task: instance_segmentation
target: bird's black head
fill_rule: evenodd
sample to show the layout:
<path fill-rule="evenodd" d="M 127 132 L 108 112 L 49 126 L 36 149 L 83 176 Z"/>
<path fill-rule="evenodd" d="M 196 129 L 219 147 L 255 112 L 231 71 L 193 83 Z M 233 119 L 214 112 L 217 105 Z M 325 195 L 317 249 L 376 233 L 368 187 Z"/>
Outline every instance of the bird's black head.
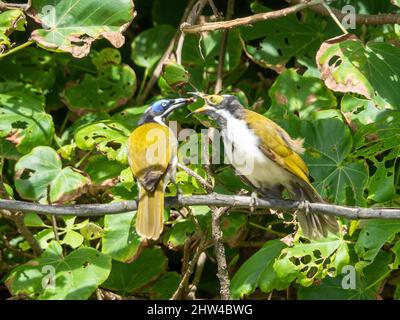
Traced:
<path fill-rule="evenodd" d="M 206 114 L 223 127 L 226 122 L 228 117 L 234 117 L 240 119 L 242 116 L 244 107 L 240 103 L 236 97 L 232 95 L 217 95 L 215 94 L 211 95 L 207 95 L 199 93 L 192 93 L 195 95 L 203 99 L 205 103 L 204 105 L 193 112 L 195 114 Z"/>
<path fill-rule="evenodd" d="M 178 98 L 176 99 L 162 99 L 154 102 L 148 107 L 139 121 L 138 125 L 149 122 L 155 122 L 164 123 L 167 117 L 176 109 L 180 107 L 189 103 L 193 102 L 193 98 Z"/>

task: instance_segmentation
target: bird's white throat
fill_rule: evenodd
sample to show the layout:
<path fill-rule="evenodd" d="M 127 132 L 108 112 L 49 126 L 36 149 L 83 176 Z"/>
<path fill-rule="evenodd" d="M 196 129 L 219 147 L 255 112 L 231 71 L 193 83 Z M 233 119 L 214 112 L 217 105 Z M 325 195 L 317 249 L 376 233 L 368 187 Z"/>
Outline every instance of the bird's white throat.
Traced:
<path fill-rule="evenodd" d="M 249 129 L 245 121 L 241 119 L 235 118 L 232 114 L 225 110 L 218 110 L 217 113 L 226 120 L 226 127 L 221 132 L 224 143 L 225 153 L 229 161 L 237 171 L 241 175 L 245 176 L 255 187 L 262 188 L 271 188 L 279 184 L 288 185 L 291 177 L 289 172 L 284 169 L 268 158 L 259 148 L 259 139 L 251 129 Z"/>

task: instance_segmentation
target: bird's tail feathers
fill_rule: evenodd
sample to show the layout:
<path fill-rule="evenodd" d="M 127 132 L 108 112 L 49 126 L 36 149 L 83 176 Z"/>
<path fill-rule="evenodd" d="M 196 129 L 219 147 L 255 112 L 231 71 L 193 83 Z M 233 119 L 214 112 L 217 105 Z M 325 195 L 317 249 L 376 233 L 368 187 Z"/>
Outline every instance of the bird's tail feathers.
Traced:
<path fill-rule="evenodd" d="M 339 227 L 335 217 L 320 213 L 303 211 L 297 214 L 298 221 L 305 237 L 312 239 L 317 239 L 321 238 L 326 237 L 329 231 L 333 233 L 337 233 L 339 231 Z M 301 180 L 299 180 L 296 185 L 292 190 L 292 193 L 294 193 L 297 200 L 305 200 L 311 202 L 325 202 L 323 199 L 311 184 Z"/>
<path fill-rule="evenodd" d="M 164 219 L 164 187 L 162 182 L 159 182 L 153 192 L 149 192 L 143 189 L 142 187 L 139 195 L 139 199 L 136 220 L 136 232 L 144 238 L 152 239 L 154 240 L 158 239 L 163 229 Z"/>

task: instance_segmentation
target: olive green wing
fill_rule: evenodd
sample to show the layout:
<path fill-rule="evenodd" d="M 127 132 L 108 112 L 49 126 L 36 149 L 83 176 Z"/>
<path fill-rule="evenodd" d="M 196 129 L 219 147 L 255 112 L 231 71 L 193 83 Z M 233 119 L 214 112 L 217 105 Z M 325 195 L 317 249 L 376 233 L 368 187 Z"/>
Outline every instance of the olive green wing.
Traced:
<path fill-rule="evenodd" d="M 255 112 L 246 109 L 244 117 L 249 126 L 260 139 L 260 145 L 259 147 L 266 156 L 299 178 L 310 184 L 308 177 L 308 169 L 302 158 L 297 154 L 295 150 L 301 150 L 301 147 L 296 140 L 292 140 L 285 130 L 269 119 Z"/>

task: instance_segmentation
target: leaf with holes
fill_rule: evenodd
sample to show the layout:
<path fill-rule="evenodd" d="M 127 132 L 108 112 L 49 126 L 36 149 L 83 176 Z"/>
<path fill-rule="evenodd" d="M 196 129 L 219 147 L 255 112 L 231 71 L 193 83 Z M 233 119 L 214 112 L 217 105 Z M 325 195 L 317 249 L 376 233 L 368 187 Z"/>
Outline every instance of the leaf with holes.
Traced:
<path fill-rule="evenodd" d="M 297 243 L 292 247 L 283 249 L 280 256 L 275 262 L 273 267 L 279 280 L 286 282 L 290 282 L 295 281 L 303 286 L 310 286 L 318 279 L 323 279 L 328 275 L 335 276 L 341 272 L 342 267 L 349 262 L 349 257 L 347 245 L 345 240 L 334 237 L 321 240 L 312 240 L 311 243 Z"/>
<path fill-rule="evenodd" d="M 369 43 L 365 46 L 355 35 L 349 34 L 325 41 L 321 46 L 316 57 L 321 76 L 328 88 L 334 91 L 358 93 L 369 99 L 373 99 L 377 104 L 388 104 L 393 108 L 399 108 L 400 102 L 400 90 L 398 90 L 400 82 L 400 49 L 386 43 Z"/>
<path fill-rule="evenodd" d="M 394 240 L 396 235 L 400 233 L 400 221 L 392 220 L 371 220 L 367 221 L 363 227 L 355 245 L 355 250 L 361 260 L 356 264 L 357 268 L 361 269 L 370 264 L 374 261 L 378 253 L 385 243 L 390 243 Z"/>
<path fill-rule="evenodd" d="M 264 292 L 269 292 L 274 289 L 283 290 L 289 283 L 280 282 L 276 277 L 276 273 L 273 268 L 274 263 L 281 253 L 281 251 L 287 246 L 279 240 L 270 240 L 265 243 L 264 246 L 243 263 L 233 277 L 231 283 L 231 293 L 234 299 L 238 299 L 250 294 L 258 287 Z"/>
<path fill-rule="evenodd" d="M 302 58 L 306 58 L 311 61 L 321 42 L 333 36 L 336 32 L 335 27 L 330 21 L 328 22 L 311 11 L 305 11 L 302 20 L 295 14 L 277 19 L 258 22 L 251 26 L 240 28 L 242 38 L 246 43 L 245 48 L 247 55 L 256 63 L 264 67 L 271 68 L 279 72 L 284 70 L 286 64 L 291 57 Z M 271 11 L 257 2 L 253 2 L 252 10 L 257 13 Z M 258 41 L 257 45 L 253 44 Z"/>
<path fill-rule="evenodd" d="M 343 273 L 334 278 L 327 277 L 318 285 L 307 287 L 300 287 L 298 291 L 298 298 L 301 300 L 379 300 L 379 292 L 383 282 L 390 272 L 390 268 L 388 266 L 391 260 L 391 255 L 380 250 L 378 257 L 375 262 L 364 269 L 362 273 L 358 272 L 354 269 L 353 265 L 349 265 L 343 268 Z"/>
<path fill-rule="evenodd" d="M 80 248 L 63 257 L 62 247 L 56 241 L 52 241 L 47 249 L 40 257 L 29 262 L 14 269 L 9 276 L 6 281 L 7 286 L 13 295 L 25 295 L 29 297 L 44 300 L 81 300 L 88 299 L 100 284 L 104 282 L 110 273 L 111 267 L 111 258 L 99 252 L 93 248 Z"/>
<path fill-rule="evenodd" d="M 81 81 L 67 84 L 63 96 L 66 104 L 71 111 L 81 113 L 85 110 L 98 111 L 110 111 L 126 103 L 133 95 L 136 89 L 136 75 L 132 68 L 127 65 L 108 65 L 99 70 L 97 75 L 86 74 Z"/>
<path fill-rule="evenodd" d="M 288 131 L 292 137 L 300 137 L 305 138 L 305 145 L 306 150 L 304 158 L 310 170 L 310 173 L 314 180 L 314 185 L 323 197 L 328 199 L 334 203 L 351 205 L 349 204 L 361 205 L 365 204 L 364 193 L 368 177 L 368 170 L 363 160 L 355 159 L 347 159 L 351 154 L 353 143 L 351 132 L 348 127 L 344 125 L 342 121 L 338 119 L 323 119 L 312 122 L 302 120 L 302 121 L 292 119 L 281 123 Z"/>
<path fill-rule="evenodd" d="M 388 201 L 393 198 L 396 192 L 395 179 L 395 163 L 399 156 L 400 152 L 400 148 L 396 148 L 392 150 L 380 161 L 375 160 L 374 165 L 376 169 L 375 173 L 371 176 L 368 182 L 368 198 L 376 202 L 383 202 Z"/>
<path fill-rule="evenodd" d="M 128 137 L 130 133 L 130 130 L 120 123 L 109 120 L 105 120 L 103 121 L 79 127 L 75 132 L 74 139 L 78 147 L 83 150 L 91 150 L 95 148 L 110 160 L 115 160 L 124 164 L 128 164 L 127 157 L 127 147 Z"/>
<path fill-rule="evenodd" d="M 102 252 L 111 256 L 115 260 L 123 262 L 131 260 L 135 255 L 140 245 L 141 240 L 135 229 L 135 216 L 136 212 L 130 212 L 116 215 L 106 215 L 104 219 L 104 233 L 102 239 Z"/>
<path fill-rule="evenodd" d="M 299 74 L 293 69 L 289 69 L 280 74 L 270 89 L 269 94 L 272 104 L 267 113 L 268 117 L 275 118 L 287 118 L 289 114 L 299 114 L 299 117 L 303 119 L 313 119 L 317 111 L 321 109 L 336 108 L 336 99 L 330 90 L 328 90 L 322 81 L 318 78 L 306 77 Z"/>
<path fill-rule="evenodd" d="M 25 83 L 30 83 L 43 89 L 49 90 L 54 86 L 56 78 L 56 62 L 52 54 L 44 50 L 31 47 L 17 52 L 0 60 L 0 66 L 1 72 L 0 77 L 7 81 L 19 81 Z"/>
<path fill-rule="evenodd" d="M 71 167 L 62 168 L 62 164 L 60 159 L 55 150 L 49 147 L 36 147 L 28 154 L 19 159 L 15 166 L 15 186 L 20 196 L 25 199 L 46 202 L 48 200 L 52 203 L 61 203 L 71 201 L 85 192 L 85 189 L 90 182 L 88 178 Z"/>
<path fill-rule="evenodd" d="M 100 3 L 95 0 L 60 0 L 56 2 L 52 0 L 34 0 L 28 13 L 35 21 L 41 24 L 42 28 L 36 29 L 31 33 L 31 39 L 37 42 L 41 46 L 49 50 L 69 52 L 75 57 L 81 58 L 85 56 L 89 53 L 91 45 L 96 39 L 103 38 L 107 39 L 113 46 L 118 48 L 122 46 L 125 40 L 121 32 L 125 31 L 135 16 L 134 5 L 132 0 L 105 0 Z"/>
<path fill-rule="evenodd" d="M 11 10 L 7 10 L 0 13 L 0 54 L 3 46 L 9 47 L 11 44 L 10 40 L 8 37 L 14 30 L 21 31 L 25 31 L 26 18 L 24 14 L 21 10 L 17 9 L 13 9 Z"/>
<path fill-rule="evenodd" d="M 27 85 L 11 82 L 0 83 L 0 140 L 9 142 L 16 148 L 17 152 L 25 154 L 31 151 L 35 146 L 42 145 L 49 145 L 53 139 L 54 131 L 54 126 L 52 117 L 44 111 L 44 106 L 45 100 L 41 92 Z M 9 150 L 3 156 L 11 156 L 13 153 Z"/>
<path fill-rule="evenodd" d="M 157 279 L 167 268 L 167 260 L 161 248 L 157 247 L 145 248 L 137 259 L 130 263 L 124 263 L 113 260 L 111 273 L 108 279 L 102 286 L 108 289 L 114 290 L 124 295 L 129 294 L 143 287 Z"/>

